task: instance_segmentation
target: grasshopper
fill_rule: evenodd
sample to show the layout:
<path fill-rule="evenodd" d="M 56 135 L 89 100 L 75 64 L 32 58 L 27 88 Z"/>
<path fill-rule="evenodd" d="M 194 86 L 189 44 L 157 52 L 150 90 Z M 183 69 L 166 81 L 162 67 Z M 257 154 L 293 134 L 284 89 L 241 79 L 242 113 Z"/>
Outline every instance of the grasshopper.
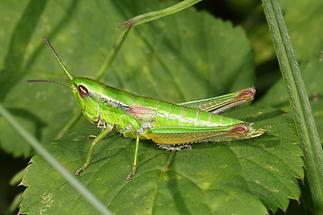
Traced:
<path fill-rule="evenodd" d="M 223 111 L 240 104 L 253 100 L 256 91 L 253 87 L 217 97 L 194 101 L 176 104 L 155 99 L 141 96 L 108 86 L 100 82 L 84 77 L 73 77 L 68 70 L 49 41 L 45 38 L 46 43 L 65 73 L 69 80 L 68 86 L 72 91 L 76 100 L 80 106 L 83 113 L 87 119 L 101 129 L 101 131 L 92 142 L 84 163 L 75 173 L 77 176 L 90 166 L 95 147 L 100 141 L 114 129 L 124 136 L 135 139 L 135 148 L 132 168 L 126 179 L 131 180 L 136 173 L 139 142 L 143 139 L 151 140 L 161 148 L 171 150 L 178 150 L 184 148 L 190 148 L 191 143 L 228 141 L 252 138 L 262 135 L 265 131 L 264 129 L 257 129 L 252 126 L 252 123 L 245 122 L 240 120 L 219 115 Z"/>

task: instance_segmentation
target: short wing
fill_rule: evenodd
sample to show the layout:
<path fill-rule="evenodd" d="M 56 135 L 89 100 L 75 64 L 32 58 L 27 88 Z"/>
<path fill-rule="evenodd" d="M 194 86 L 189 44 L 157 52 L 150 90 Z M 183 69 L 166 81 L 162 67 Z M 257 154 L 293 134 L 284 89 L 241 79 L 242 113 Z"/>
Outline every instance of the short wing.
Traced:
<path fill-rule="evenodd" d="M 126 111 L 128 114 L 139 117 L 149 117 L 155 114 L 157 112 L 154 109 L 138 105 L 130 105 Z"/>
<path fill-rule="evenodd" d="M 256 130 L 250 125 L 246 123 L 242 123 L 234 125 L 229 126 L 209 127 L 184 127 L 178 126 L 166 127 L 162 127 L 152 128 L 147 131 L 147 137 L 156 143 L 161 144 L 171 145 L 175 144 L 184 144 L 197 142 L 210 141 L 229 141 L 235 139 L 242 139 L 254 137 L 261 135 L 264 131 Z"/>
<path fill-rule="evenodd" d="M 230 108 L 249 101 L 253 100 L 254 96 L 256 92 L 255 88 L 247 88 L 239 91 L 224 95 L 216 97 L 205 99 L 187 102 L 177 104 L 183 106 L 201 110 L 204 111 L 211 112 L 216 114 L 224 111 Z"/>
<path fill-rule="evenodd" d="M 152 121 L 156 115 L 156 110 L 155 110 L 151 108 L 146 107 L 139 105 L 130 105 L 125 111 L 125 113 L 133 117 L 142 122 L 148 121 Z"/>

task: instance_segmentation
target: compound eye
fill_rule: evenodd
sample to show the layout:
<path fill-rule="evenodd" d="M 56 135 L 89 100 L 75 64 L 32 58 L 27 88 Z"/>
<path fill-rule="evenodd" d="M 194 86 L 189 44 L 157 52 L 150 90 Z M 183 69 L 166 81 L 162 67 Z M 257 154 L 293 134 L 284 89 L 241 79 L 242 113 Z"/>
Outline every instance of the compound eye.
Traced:
<path fill-rule="evenodd" d="M 88 92 L 87 88 L 82 85 L 79 85 L 78 87 L 78 91 L 81 97 L 84 98 L 88 96 L 89 96 L 89 92 Z"/>

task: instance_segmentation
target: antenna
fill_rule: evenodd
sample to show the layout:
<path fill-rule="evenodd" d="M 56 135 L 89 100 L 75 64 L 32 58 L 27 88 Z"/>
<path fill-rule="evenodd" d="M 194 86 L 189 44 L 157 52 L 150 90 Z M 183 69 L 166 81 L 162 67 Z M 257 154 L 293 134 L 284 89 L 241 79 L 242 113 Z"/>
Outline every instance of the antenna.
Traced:
<path fill-rule="evenodd" d="M 46 83 L 55 84 L 66 87 L 70 88 L 72 87 L 68 85 L 60 82 L 59 81 L 51 80 L 27 80 L 28 83 Z"/>
<path fill-rule="evenodd" d="M 66 75 L 67 75 L 70 80 L 73 80 L 73 77 L 72 76 L 68 71 L 66 67 L 62 61 L 59 57 L 54 48 L 46 37 L 44 37 L 44 41 L 50 49 L 58 62 L 64 71 Z"/>

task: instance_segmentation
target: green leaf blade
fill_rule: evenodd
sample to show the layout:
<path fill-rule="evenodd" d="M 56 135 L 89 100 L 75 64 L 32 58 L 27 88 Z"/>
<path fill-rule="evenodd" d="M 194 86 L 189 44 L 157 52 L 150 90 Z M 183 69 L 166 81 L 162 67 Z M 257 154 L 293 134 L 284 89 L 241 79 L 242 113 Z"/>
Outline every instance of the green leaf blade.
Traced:
<path fill-rule="evenodd" d="M 297 200 L 300 194 L 296 179 L 303 177 L 301 154 L 293 135 L 295 129 L 281 112 L 275 115 L 272 110 L 242 108 L 238 112 L 228 114 L 237 118 L 245 118 L 263 128 L 272 125 L 266 136 L 250 140 L 233 142 L 228 144 L 200 145 L 193 146 L 193 151 L 181 151 L 173 155 L 169 152 L 158 149 L 152 142 L 147 141 L 140 144 L 138 172 L 132 182 L 126 182 L 125 178 L 131 167 L 134 147 L 133 140 L 112 136 L 101 143 L 96 150 L 94 162 L 79 179 L 108 207 L 116 213 L 161 214 L 195 214 L 199 213 L 230 214 L 263 214 L 268 210 L 286 209 L 290 198 Z M 229 22 L 223 22 L 204 12 L 189 9 L 175 15 L 141 26 L 130 32 L 125 43 L 111 68 L 104 78 L 106 83 L 142 95 L 175 102 L 180 102 L 218 95 L 249 86 L 254 85 L 254 63 L 252 50 L 244 32 L 241 27 L 235 27 Z M 170 3 L 156 4 L 150 0 L 140 1 L 134 5 L 132 1 L 115 1 L 98 1 L 94 3 L 74 1 L 60 1 L 50 2 L 43 14 L 26 52 L 27 68 L 21 80 L 12 88 L 5 101 L 6 107 L 17 108 L 31 113 L 33 120 L 27 120 L 26 126 L 45 143 L 50 142 L 70 118 L 79 111 L 67 89 L 56 89 L 52 87 L 26 86 L 24 82 L 28 79 L 61 79 L 63 75 L 50 53 L 41 42 L 44 32 L 48 32 L 54 45 L 74 75 L 95 77 L 111 46 L 121 31 L 111 27 L 111 23 L 120 23 L 128 18 L 146 11 L 165 7 Z M 49 214 L 92 214 L 93 210 L 74 193 L 69 185 L 41 159 L 37 155 L 28 169 L 23 181 L 27 187 L 20 210 L 24 213 L 37 214 L 43 211 Z M 49 146 L 49 150 L 73 173 L 84 161 L 89 145 L 87 135 L 99 133 L 87 122 L 82 121 L 68 135 Z M 0 133 L 0 144 L 6 141 L 12 145 L 13 137 Z M 19 147 L 22 141 L 16 141 L 15 149 L 6 149 L 21 155 Z M 34 123 L 38 119 L 43 127 L 36 129 Z M 97 13 L 89 19 L 89 10 Z M 109 27 L 98 28 L 103 23 Z M 74 8 L 72 14 L 69 8 Z"/>
<path fill-rule="evenodd" d="M 272 111 L 254 108 L 243 108 L 242 112 L 263 111 L 259 118 L 265 118 L 257 122 L 256 126 L 270 125 L 272 129 L 265 136 L 245 141 L 238 141 L 226 144 L 194 144 L 192 150 L 182 150 L 175 153 L 161 150 L 150 141 L 145 141 L 140 144 L 139 153 L 139 164 L 137 173 L 132 181 L 128 182 L 125 178 L 130 170 L 133 153 L 135 144 L 133 140 L 115 136 L 106 139 L 97 148 L 93 162 L 89 168 L 78 178 L 92 190 L 100 199 L 105 199 L 105 205 L 115 213 L 131 213 L 135 211 L 141 214 L 158 214 L 207 213 L 228 214 L 232 213 L 263 214 L 268 210 L 275 211 L 279 208 L 286 210 L 290 199 L 298 199 L 300 194 L 297 179 L 303 177 L 302 162 L 300 148 L 296 145 L 297 139 L 296 132 L 288 116 L 281 114 L 273 119 L 265 116 Z M 69 186 L 62 181 L 60 177 L 38 158 L 29 168 L 24 180 L 27 189 L 24 195 L 24 199 L 39 199 L 45 193 L 51 193 L 56 202 L 47 213 L 52 214 L 83 211 L 85 214 L 91 211 L 87 206 L 79 202 L 77 195 L 71 193 Z M 75 171 L 83 162 L 89 146 L 87 142 L 87 136 L 98 131 L 80 122 L 79 127 L 66 137 L 54 143 L 49 149 L 71 172 Z M 21 207 L 22 212 L 37 213 L 40 204 L 28 204 L 24 202 Z M 68 201 L 73 201 L 63 208 L 56 208 L 64 202 L 66 193 L 68 193 Z M 38 176 L 42 168 L 48 177 L 44 178 Z M 239 115 L 240 111 L 235 111 L 232 115 Z M 290 134 L 286 135 L 286 128 Z"/>

